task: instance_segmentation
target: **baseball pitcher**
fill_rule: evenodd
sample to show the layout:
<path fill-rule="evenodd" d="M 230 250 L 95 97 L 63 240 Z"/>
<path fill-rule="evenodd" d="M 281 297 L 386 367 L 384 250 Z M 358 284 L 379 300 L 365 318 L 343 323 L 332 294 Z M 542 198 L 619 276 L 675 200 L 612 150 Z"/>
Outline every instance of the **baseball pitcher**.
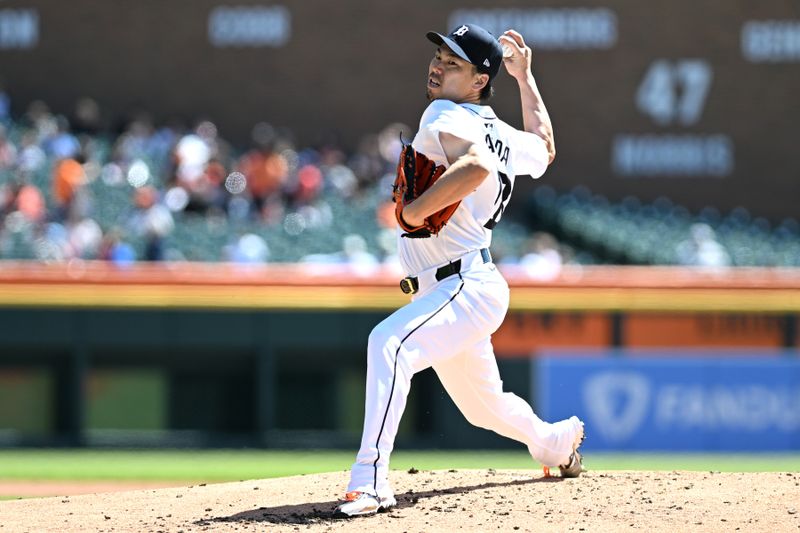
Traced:
<path fill-rule="evenodd" d="M 527 402 L 512 393 L 504 392 L 490 339 L 504 319 L 509 303 L 509 287 L 492 262 L 489 250 L 493 228 L 501 220 L 517 177 L 540 177 L 555 157 L 552 125 L 531 71 L 532 52 L 518 32 L 510 30 L 497 39 L 478 25 L 463 24 L 447 35 L 431 32 L 426 35 L 437 47 L 428 69 L 427 94 L 431 102 L 421 118 L 417 135 L 402 151 L 393 190 L 398 224 L 399 257 L 408 276 L 401 281 L 401 290 L 411 295 L 411 302 L 377 325 L 369 336 L 365 418 L 361 446 L 352 470 L 344 502 L 335 510 L 338 516 L 350 517 L 377 513 L 397 504 L 388 478 L 389 459 L 414 373 L 432 366 L 452 399 L 470 423 L 526 444 L 533 458 L 547 467 L 559 466 L 563 477 L 578 477 L 583 469 L 578 448 L 584 436 L 583 423 L 576 417 L 550 424 L 538 419 Z M 525 129 L 520 131 L 500 120 L 486 103 L 492 93 L 491 83 L 502 65 L 518 83 Z"/>

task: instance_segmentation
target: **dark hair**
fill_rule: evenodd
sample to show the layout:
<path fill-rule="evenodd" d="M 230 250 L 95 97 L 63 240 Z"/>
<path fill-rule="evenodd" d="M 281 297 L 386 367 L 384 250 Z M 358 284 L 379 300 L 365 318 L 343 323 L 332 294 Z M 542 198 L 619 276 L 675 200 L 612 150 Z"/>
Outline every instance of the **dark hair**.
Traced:
<path fill-rule="evenodd" d="M 494 95 L 494 90 L 491 84 L 490 80 L 481 90 L 479 96 L 481 101 L 487 101 L 491 99 Z"/>
<path fill-rule="evenodd" d="M 485 86 L 481 90 L 479 94 L 479 98 L 481 102 L 487 101 L 494 96 L 494 91 L 492 85 L 492 78 L 490 77 Z M 479 69 L 477 65 L 472 65 L 474 73 L 489 74 L 481 69 Z"/>

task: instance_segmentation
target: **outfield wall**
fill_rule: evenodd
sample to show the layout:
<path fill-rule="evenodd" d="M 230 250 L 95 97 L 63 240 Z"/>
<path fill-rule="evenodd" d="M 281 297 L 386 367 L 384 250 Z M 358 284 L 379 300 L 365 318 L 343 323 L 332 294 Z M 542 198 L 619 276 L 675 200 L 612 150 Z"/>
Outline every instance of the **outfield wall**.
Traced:
<path fill-rule="evenodd" d="M 0 444 L 351 446 L 357 443 L 362 419 L 366 339 L 372 327 L 407 298 L 396 287 L 397 273 L 381 270 L 368 273 L 339 268 L 282 265 L 251 268 L 202 264 L 137 265 L 123 270 L 92 262 L 55 265 L 5 263 L 0 270 Z M 532 280 L 522 271 L 507 268 L 504 272 L 512 285 L 511 310 L 494 340 L 506 388 L 530 399 L 547 416 L 562 416 L 556 407 L 582 413 L 598 434 L 631 416 L 631 390 L 621 389 L 622 399 L 609 400 L 600 418 L 571 402 L 591 379 L 591 364 L 618 365 L 629 359 L 610 349 L 654 353 L 693 364 L 699 347 L 723 369 L 743 349 L 755 359 L 797 361 L 800 272 L 791 270 L 739 269 L 726 272 L 694 271 L 673 268 L 595 267 L 564 270 L 559 278 L 546 282 Z M 400 436 L 404 445 L 434 447 L 493 447 L 514 445 L 489 433 L 468 427 L 430 370 L 416 376 Z M 634 441 L 593 439 L 593 446 L 609 449 L 652 449 L 653 442 L 634 437 Z M 657 449 L 715 448 L 713 435 L 688 446 L 686 438 L 663 442 Z M 794 445 L 793 432 L 781 446 L 768 439 L 747 439 L 747 449 L 785 449 Z M 767 388 L 781 373 L 756 372 L 758 387 Z M 563 384 L 566 397 L 548 394 L 536 376 L 551 384 Z M 575 352 L 582 354 L 579 375 L 562 366 Z M 683 374 L 713 377 L 715 372 L 688 370 Z M 701 381 L 702 387 L 716 388 L 715 381 Z M 790 403 L 800 391 L 788 388 Z"/>

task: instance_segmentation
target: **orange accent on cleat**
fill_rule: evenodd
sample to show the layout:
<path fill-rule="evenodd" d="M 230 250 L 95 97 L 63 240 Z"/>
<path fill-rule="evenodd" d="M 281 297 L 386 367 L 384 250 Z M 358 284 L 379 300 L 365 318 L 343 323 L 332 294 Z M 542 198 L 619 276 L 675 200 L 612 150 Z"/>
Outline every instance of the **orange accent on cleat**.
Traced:
<path fill-rule="evenodd" d="M 357 491 L 353 491 L 346 493 L 344 500 L 349 502 L 354 501 L 358 499 L 362 493 L 363 492 Z"/>
<path fill-rule="evenodd" d="M 550 472 L 550 468 L 547 466 L 543 466 L 544 477 L 547 478 L 552 477 Z"/>

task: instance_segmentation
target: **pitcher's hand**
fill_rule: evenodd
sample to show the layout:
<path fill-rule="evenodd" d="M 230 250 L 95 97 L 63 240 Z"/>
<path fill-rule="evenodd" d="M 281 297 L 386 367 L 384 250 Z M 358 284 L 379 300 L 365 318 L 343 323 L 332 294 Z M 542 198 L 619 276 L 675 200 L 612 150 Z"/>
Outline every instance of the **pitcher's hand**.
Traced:
<path fill-rule="evenodd" d="M 527 47 L 521 34 L 514 30 L 508 30 L 502 35 L 498 39 L 504 50 L 503 63 L 508 73 L 517 80 L 521 80 L 528 76 L 531 70 L 532 53 L 530 47 Z"/>

